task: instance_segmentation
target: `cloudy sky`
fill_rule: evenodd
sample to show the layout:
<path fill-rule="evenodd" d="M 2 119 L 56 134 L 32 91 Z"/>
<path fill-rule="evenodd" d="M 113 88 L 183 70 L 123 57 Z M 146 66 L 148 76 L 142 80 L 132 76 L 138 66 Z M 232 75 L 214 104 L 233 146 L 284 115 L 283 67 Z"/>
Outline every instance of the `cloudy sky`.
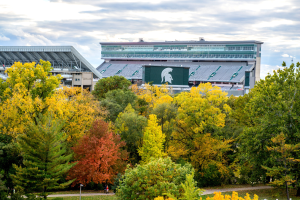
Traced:
<path fill-rule="evenodd" d="M 137 41 L 139 37 L 147 41 L 184 40 L 196 40 L 200 37 L 204 37 L 207 41 L 220 40 L 256 40 L 264 42 L 262 49 L 262 67 L 261 74 L 262 78 L 269 72 L 279 67 L 284 60 L 290 65 L 292 57 L 295 63 L 300 61 L 300 0 L 246 0 L 242 1 L 234 0 L 192 0 L 180 1 L 172 0 L 63 0 L 0 0 L 0 46 L 20 46 L 27 45 L 31 46 L 42 45 L 72 45 L 95 67 L 99 66 L 102 62 L 99 42 L 115 41 Z"/>

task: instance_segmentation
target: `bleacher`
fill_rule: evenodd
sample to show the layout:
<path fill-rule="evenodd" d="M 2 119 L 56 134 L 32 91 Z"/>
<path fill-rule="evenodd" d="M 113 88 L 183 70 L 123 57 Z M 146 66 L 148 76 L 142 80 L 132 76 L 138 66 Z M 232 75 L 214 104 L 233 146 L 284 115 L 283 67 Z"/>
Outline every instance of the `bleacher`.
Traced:
<path fill-rule="evenodd" d="M 103 63 L 96 69 L 101 73 L 103 77 L 107 77 L 115 75 L 123 76 L 128 79 L 142 79 L 142 65 L 154 65 L 169 66 L 190 67 L 189 72 L 189 80 L 192 81 L 218 82 L 227 82 L 238 83 L 244 81 L 245 71 L 253 67 L 252 65 L 248 66 L 247 67 L 246 62 L 171 62 L 149 61 L 111 61 L 107 63 L 105 62 Z"/>

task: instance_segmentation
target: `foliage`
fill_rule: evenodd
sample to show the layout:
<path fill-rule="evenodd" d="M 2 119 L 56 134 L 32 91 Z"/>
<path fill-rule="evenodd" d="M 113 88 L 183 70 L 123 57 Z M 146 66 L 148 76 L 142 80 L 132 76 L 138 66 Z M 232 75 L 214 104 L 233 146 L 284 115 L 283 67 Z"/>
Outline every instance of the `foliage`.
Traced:
<path fill-rule="evenodd" d="M 10 175 L 15 173 L 15 169 L 11 165 L 14 164 L 20 165 L 22 162 L 22 157 L 18 154 L 20 154 L 19 150 L 11 136 L 0 134 L 0 168 L 3 172 L 4 177 L 2 178 L 5 182 L 6 187 L 11 188 L 13 188 L 13 184 Z"/>
<path fill-rule="evenodd" d="M 162 133 L 161 128 L 157 123 L 157 119 L 156 115 L 152 114 L 149 117 L 148 123 L 146 128 L 145 129 L 144 134 L 142 147 L 139 148 L 138 152 L 142 159 L 143 164 L 144 163 L 148 163 L 152 157 L 155 158 L 160 158 L 166 156 L 166 155 L 163 151 L 163 144 L 165 140 L 165 135 Z"/>
<path fill-rule="evenodd" d="M 30 123 L 36 123 L 36 119 L 40 113 L 44 115 L 51 113 L 54 119 L 59 119 L 65 122 L 63 130 L 67 135 L 69 141 L 74 145 L 81 136 L 89 129 L 93 120 L 101 115 L 102 111 L 94 100 L 92 95 L 86 91 L 80 92 L 81 88 L 67 88 L 65 87 L 56 91 L 52 96 L 48 97 L 43 101 L 37 97 L 33 99 L 32 95 L 26 91 L 24 87 L 16 87 L 13 92 L 14 94 L 13 98 L 6 99 L 0 107 L 0 133 L 9 135 L 15 138 L 24 133 L 25 129 L 29 126 Z"/>
<path fill-rule="evenodd" d="M 108 124 L 102 120 L 96 120 L 93 124 L 93 126 L 90 130 L 89 134 L 82 137 L 77 146 L 73 147 L 75 155 L 75 159 L 78 163 L 70 170 L 68 175 L 68 179 L 76 179 L 72 185 L 73 186 L 78 183 L 86 185 L 92 181 L 97 184 L 105 182 L 112 183 L 117 173 L 122 172 L 126 166 L 124 161 L 127 159 L 127 152 L 120 149 L 126 144 L 120 141 L 120 137 L 112 132 L 109 128 Z"/>
<path fill-rule="evenodd" d="M 130 103 L 124 110 L 125 111 L 120 113 L 115 123 L 115 128 L 116 132 L 120 135 L 122 140 L 126 142 L 126 146 L 125 147 L 126 149 L 129 153 L 129 161 L 134 164 L 139 162 L 141 158 L 138 153 L 138 148 L 142 146 L 143 131 L 147 124 L 147 120 L 144 116 L 138 115 L 132 107 Z"/>
<path fill-rule="evenodd" d="M 153 199 L 158 196 L 161 196 L 167 193 L 173 194 L 176 198 L 182 197 L 183 193 L 183 188 L 181 183 L 185 182 L 187 174 L 192 174 L 194 170 L 190 164 L 187 164 L 183 166 L 173 163 L 170 158 L 159 158 L 157 159 L 152 159 L 149 163 L 142 165 L 138 165 L 134 168 L 130 168 L 126 169 L 125 173 L 122 180 L 120 181 L 120 185 L 117 190 L 117 195 L 121 200 L 130 199 L 140 200 L 149 199 Z"/>
<path fill-rule="evenodd" d="M 55 76 L 51 76 L 50 70 L 52 70 L 50 61 L 46 61 L 40 60 L 39 64 L 34 63 L 36 62 L 22 64 L 21 62 L 16 62 L 9 68 L 5 71 L 8 75 L 6 82 L 0 82 L 0 88 L 7 87 L 3 93 L 0 93 L 0 97 L 1 101 L 3 101 L 8 98 L 14 96 L 13 90 L 17 87 L 21 87 L 25 88 L 26 92 L 31 93 L 33 100 L 37 97 L 43 100 L 52 95 L 54 91 L 54 89 L 58 87 L 61 79 L 62 79 L 60 75 Z"/>
<path fill-rule="evenodd" d="M 151 112 L 153 108 L 154 108 L 158 105 L 164 103 L 171 103 L 173 100 L 172 95 L 171 97 L 172 89 L 170 88 L 166 85 L 162 85 L 161 87 L 157 86 L 152 86 L 148 84 L 145 84 L 145 89 L 141 91 L 139 91 L 139 95 L 138 97 L 143 100 L 144 100 L 145 104 L 142 105 L 147 107 L 144 109 L 145 111 L 141 113 L 145 116 L 148 116 Z"/>
<path fill-rule="evenodd" d="M 175 105 L 171 103 L 163 103 L 159 104 L 153 109 L 152 114 L 155 114 L 157 117 L 159 125 L 160 124 L 162 132 L 166 135 L 165 150 L 168 149 L 168 145 L 170 140 L 171 140 L 171 136 L 174 129 L 176 114 L 177 116 L 177 109 Z"/>
<path fill-rule="evenodd" d="M 273 156 L 272 157 L 276 158 L 278 164 L 271 167 L 271 168 L 263 166 L 262 167 L 267 170 L 267 175 L 274 178 L 275 180 L 269 184 L 276 187 L 284 186 L 286 187 L 287 195 L 288 200 L 289 198 L 289 193 L 288 188 L 291 184 L 296 182 L 295 177 L 294 178 L 292 174 L 290 174 L 291 169 L 295 167 L 294 164 L 300 162 L 300 159 L 293 159 L 292 154 L 296 152 L 300 148 L 300 144 L 299 143 L 295 145 L 287 144 L 286 143 L 286 136 L 282 133 L 271 139 L 273 143 L 278 146 L 272 147 L 267 147 L 268 151 L 271 151 Z"/>
<path fill-rule="evenodd" d="M 93 95 L 99 100 L 105 98 L 105 94 L 110 91 L 113 90 L 120 89 L 124 90 L 128 90 L 128 89 L 131 84 L 131 82 L 124 77 L 115 75 L 110 77 L 100 79 L 95 85 L 94 89 L 92 92 Z"/>
<path fill-rule="evenodd" d="M 239 197 L 237 192 L 232 192 L 232 196 L 228 195 L 225 195 L 225 196 L 220 193 L 222 192 L 215 192 L 214 195 L 215 196 L 211 198 L 209 197 L 205 199 L 208 200 L 251 200 L 250 195 L 249 196 L 248 192 L 244 198 L 240 197 Z M 258 200 L 258 196 L 256 195 L 255 194 L 252 200 Z"/>
<path fill-rule="evenodd" d="M 117 89 L 116 90 L 112 90 L 107 92 L 105 95 L 105 99 L 101 101 L 101 105 L 105 108 L 106 108 L 109 113 L 107 116 L 107 120 L 114 122 L 118 116 L 119 113 L 124 111 L 124 110 L 127 106 L 129 104 L 133 105 L 137 97 L 133 92 L 129 90 L 125 90 Z"/>
<path fill-rule="evenodd" d="M 262 168 L 262 165 L 271 168 L 277 164 L 277 159 L 281 157 L 281 155 L 277 153 L 276 157 L 271 156 L 273 153 L 266 147 L 272 147 L 275 145 L 272 141 L 273 138 L 282 133 L 284 134 L 286 138 L 285 143 L 289 145 L 297 145 L 300 141 L 300 126 L 299 122 L 300 104 L 300 94 L 299 90 L 300 86 L 300 72 L 299 68 L 300 64 L 298 62 L 296 67 L 293 63 L 290 67 L 286 67 L 286 63 L 283 63 L 282 68 L 273 72 L 273 74 L 268 74 L 265 79 L 258 82 L 250 92 L 249 96 L 251 96 L 250 101 L 244 105 L 243 113 L 247 113 L 248 122 L 239 140 L 241 149 L 240 160 L 243 165 L 248 165 L 250 169 L 252 181 L 262 181 L 267 182 L 266 173 L 266 168 Z M 297 162 L 290 173 L 297 181 L 295 185 L 298 189 L 298 193 L 300 196 L 300 181 L 299 172 L 300 166 Z M 300 158 L 299 152 L 295 152 L 290 155 L 296 159 Z"/>
<path fill-rule="evenodd" d="M 11 175 L 15 184 L 17 185 L 17 189 L 30 193 L 30 192 L 42 190 L 42 194 L 46 199 L 47 195 L 47 190 L 65 188 L 75 180 L 62 183 L 58 182 L 63 175 L 75 164 L 69 164 L 72 154 L 68 154 L 66 148 L 66 137 L 62 131 L 62 122 L 58 122 L 58 120 L 53 120 L 51 116 L 40 116 L 36 125 L 32 123 L 26 130 L 26 133 L 18 137 L 19 147 L 22 153 L 23 159 L 23 166 L 13 165 L 16 170 L 16 175 Z"/>
<path fill-rule="evenodd" d="M 192 87 L 190 92 L 183 92 L 174 98 L 175 103 L 178 107 L 178 114 L 176 118 L 176 126 L 172 135 L 173 139 L 168 151 L 174 159 L 182 158 L 188 161 L 190 161 L 193 166 L 199 173 L 211 165 L 217 166 L 219 172 L 224 176 L 228 174 L 226 153 L 230 150 L 232 140 L 223 139 L 219 136 L 221 128 L 225 126 L 225 115 L 231 111 L 230 107 L 226 103 L 227 100 L 226 93 L 221 91 L 221 89 L 217 87 L 213 87 L 209 82 L 205 84 L 201 84 L 197 87 Z"/>

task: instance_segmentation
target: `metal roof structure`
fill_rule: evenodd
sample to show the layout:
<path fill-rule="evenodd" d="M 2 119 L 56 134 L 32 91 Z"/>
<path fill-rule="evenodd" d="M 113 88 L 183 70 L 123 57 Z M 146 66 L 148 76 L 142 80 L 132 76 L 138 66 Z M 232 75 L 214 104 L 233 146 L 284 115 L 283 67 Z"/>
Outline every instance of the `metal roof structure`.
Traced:
<path fill-rule="evenodd" d="M 16 62 L 34 62 L 39 63 L 40 59 L 45 60 L 50 62 L 55 71 L 62 71 L 66 73 L 71 72 L 93 72 L 94 78 L 102 78 L 102 76 L 82 55 L 72 46 L 0 46 L 0 68 L 5 69 L 1 66 L 10 67 Z"/>

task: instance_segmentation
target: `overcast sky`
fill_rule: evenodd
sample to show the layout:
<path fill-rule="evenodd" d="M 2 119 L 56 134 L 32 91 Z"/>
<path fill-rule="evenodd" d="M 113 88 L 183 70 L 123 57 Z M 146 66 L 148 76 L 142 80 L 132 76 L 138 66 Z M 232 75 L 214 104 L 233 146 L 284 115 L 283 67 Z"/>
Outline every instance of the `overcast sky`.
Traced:
<path fill-rule="evenodd" d="M 262 49 L 262 65 L 261 74 L 262 78 L 269 72 L 281 65 L 284 60 L 289 65 L 293 56 L 294 63 L 300 61 L 300 0 L 246 0 L 242 1 L 230 0 L 191 0 L 187 1 L 149 0 L 107 0 L 0 0 L 0 46 L 20 46 L 27 45 L 31 46 L 42 45 L 72 45 L 95 67 L 99 66 L 102 62 L 99 42 L 136 41 L 141 37 L 146 41 L 185 40 L 196 40 L 200 37 L 204 37 L 206 41 L 243 40 L 256 40 L 264 42 Z"/>

